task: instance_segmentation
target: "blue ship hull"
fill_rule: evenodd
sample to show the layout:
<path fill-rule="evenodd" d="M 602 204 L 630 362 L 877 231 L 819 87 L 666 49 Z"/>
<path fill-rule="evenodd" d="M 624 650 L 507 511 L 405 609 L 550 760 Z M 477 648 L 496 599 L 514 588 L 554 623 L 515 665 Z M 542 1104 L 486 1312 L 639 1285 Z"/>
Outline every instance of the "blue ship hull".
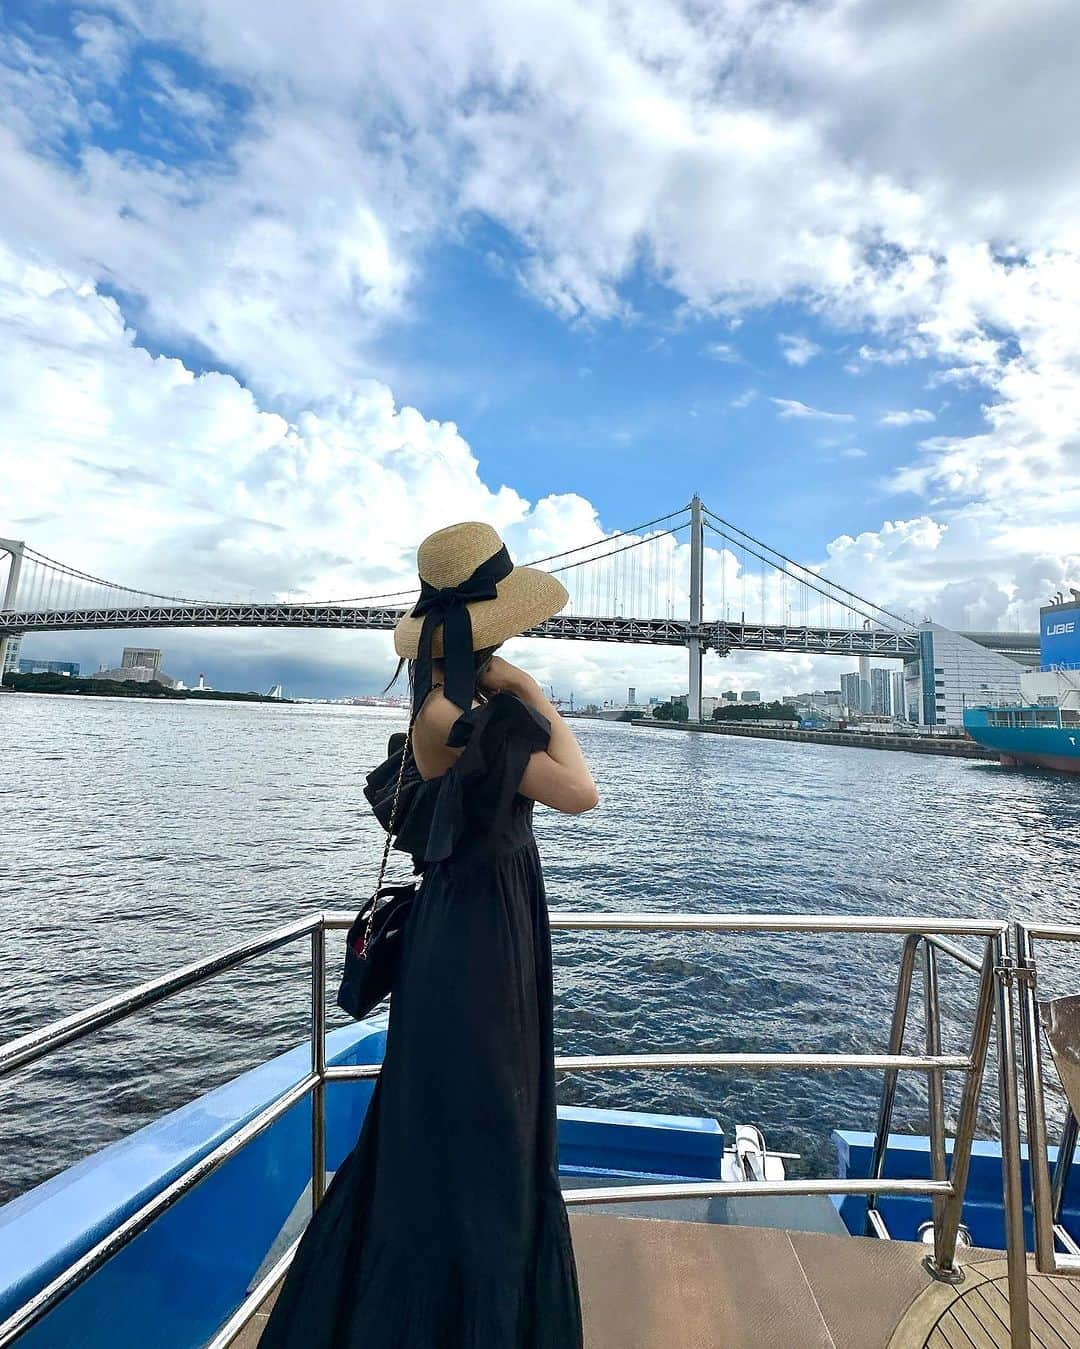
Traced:
<path fill-rule="evenodd" d="M 999 754 L 1002 764 L 1006 766 L 1036 766 L 1063 772 L 1080 773 L 1080 726 L 1038 724 L 1039 718 L 1058 715 L 1043 708 L 1020 707 L 1016 708 L 974 708 L 964 711 L 964 729 L 976 743 Z"/>
<path fill-rule="evenodd" d="M 294 1107 L 177 1202 L 21 1338 L 28 1349 L 146 1349 L 186 1349 L 205 1342 L 243 1300 L 268 1265 L 268 1253 L 304 1206 L 311 1165 L 311 1118 L 309 1097 Z M 0 1208 L 0 1321 L 241 1126 L 309 1070 L 309 1047 L 305 1044 L 223 1085 L 101 1151 Z M 559 1159 L 564 1185 L 661 1180 L 721 1180 L 725 1135 L 714 1118 L 570 1107 L 559 1107 Z M 818 1195 L 819 1209 L 770 1209 L 749 1218 L 747 1201 L 681 1201 L 682 1207 L 648 1215 L 863 1234 L 865 1200 L 849 1196 L 832 1202 Z M 1000 1146 L 976 1141 L 963 1217 L 977 1245 L 1001 1249 L 1004 1244 Z M 371 1080 L 332 1082 L 327 1089 L 327 1167 L 334 1170 L 354 1143 L 373 1090 Z M 336 1064 L 379 1063 L 385 1046 L 386 1016 L 381 1015 L 329 1034 L 327 1061 Z M 926 1138 L 890 1135 L 885 1176 L 929 1178 L 930 1156 Z M 928 1197 L 884 1197 L 879 1205 L 894 1238 L 912 1240 L 932 1214 Z M 837 1132 L 838 1176 L 863 1177 L 869 1174 L 872 1135 Z M 1074 1168 L 1063 1215 L 1066 1224 L 1080 1223 L 1080 1167 Z"/>

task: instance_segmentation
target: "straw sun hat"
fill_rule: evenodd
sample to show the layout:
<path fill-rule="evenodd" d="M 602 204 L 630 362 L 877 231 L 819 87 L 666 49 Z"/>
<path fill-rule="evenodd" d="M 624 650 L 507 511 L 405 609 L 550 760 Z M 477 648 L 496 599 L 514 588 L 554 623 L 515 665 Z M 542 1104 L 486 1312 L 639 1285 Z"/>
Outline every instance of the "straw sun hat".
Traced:
<path fill-rule="evenodd" d="M 568 592 L 557 578 L 534 567 L 513 565 L 498 533 L 485 522 L 463 522 L 436 531 L 423 540 L 418 549 L 417 564 L 423 592 L 416 608 L 423 609 L 427 595 L 427 613 L 410 610 L 394 627 L 394 647 L 399 656 L 415 659 L 419 654 L 426 614 L 440 621 L 445 603 L 462 603 L 471 622 L 471 645 L 473 651 L 493 646 L 557 614 L 569 600 Z M 438 658 L 444 654 L 442 621 L 431 630 L 431 656 Z M 490 598 L 469 598 L 469 592 L 486 591 Z"/>

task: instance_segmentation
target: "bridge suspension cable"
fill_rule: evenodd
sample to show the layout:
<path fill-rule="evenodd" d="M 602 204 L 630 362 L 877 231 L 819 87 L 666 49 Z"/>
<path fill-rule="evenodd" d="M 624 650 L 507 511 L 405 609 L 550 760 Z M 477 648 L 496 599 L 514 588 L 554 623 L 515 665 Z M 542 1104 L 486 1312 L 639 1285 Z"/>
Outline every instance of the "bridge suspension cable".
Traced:
<path fill-rule="evenodd" d="M 616 540 L 638 534 L 651 527 L 688 513 L 689 504 L 670 513 L 572 548 L 538 558 L 529 559 L 524 565 L 536 567 L 592 549 L 599 548 Z M 344 604 L 364 604 L 374 601 L 414 597 L 419 593 L 418 586 L 389 592 L 325 601 L 309 601 L 309 603 Z M 552 573 L 566 570 L 611 555 L 608 553 L 601 553 L 560 568 L 546 568 Z M 626 547 L 635 547 L 659 536 L 655 534 L 644 539 L 636 539 Z M 683 521 L 682 525 L 675 528 L 684 527 L 687 521 Z"/>
<path fill-rule="evenodd" d="M 206 602 L 187 597 L 159 594 L 113 582 L 89 574 L 42 553 L 26 544 L 23 550 L 24 568 L 28 560 L 33 568 L 42 573 L 52 573 L 54 578 L 64 577 L 70 580 L 92 585 L 109 591 L 184 604 Z M 30 583 L 22 580 L 20 590 L 30 588 Z M 46 578 L 42 577 L 39 582 L 43 585 Z"/>
<path fill-rule="evenodd" d="M 686 546 L 684 530 L 723 540 L 717 570 L 714 549 L 704 552 L 704 613 L 699 610 L 694 623 L 719 621 L 728 626 L 721 640 L 728 647 L 747 643 L 791 644 L 800 651 L 815 643 L 827 651 L 835 648 L 838 630 L 866 630 L 865 646 L 876 651 L 874 632 L 896 635 L 906 651 L 912 642 L 912 623 L 792 559 L 696 501 L 636 525 L 528 562 L 563 578 L 571 597 L 565 611 L 567 635 L 583 637 L 593 632 L 603 640 L 618 640 L 633 629 L 629 640 L 686 641 L 672 625 L 690 623 L 691 561 L 697 545 Z M 279 623 L 389 628 L 418 593 L 415 587 L 330 601 L 290 600 L 214 602 L 156 593 L 108 581 L 8 539 L 23 566 L 5 602 L 9 630 L 206 625 L 275 625 Z M 757 635 L 733 633 L 736 625 L 759 627 Z M 803 629 L 802 635 L 783 635 L 787 628 Z"/>
<path fill-rule="evenodd" d="M 148 604 L 183 607 L 208 604 L 214 601 L 151 591 L 108 580 L 61 561 L 27 545 L 22 548 L 22 568 L 14 608 L 26 612 L 55 612 L 144 607 Z M 638 548 L 686 528 L 689 505 L 574 547 L 530 560 L 526 565 L 543 567 L 552 572 L 573 572 L 595 563 L 593 588 L 598 603 L 605 589 L 613 597 L 631 595 L 644 601 L 645 575 L 657 572 L 657 567 L 637 564 L 631 569 L 610 560 L 618 553 Z M 384 604 L 406 608 L 418 593 L 417 586 L 397 590 L 323 601 L 303 600 L 309 607 Z M 673 520 L 679 522 L 670 528 L 639 537 L 644 532 Z M 547 565 L 562 562 L 561 567 Z"/>
<path fill-rule="evenodd" d="M 899 624 L 902 630 L 910 630 L 913 625 L 909 620 L 860 596 L 846 587 L 801 564 L 703 506 L 706 528 L 760 561 L 763 567 L 770 567 L 784 578 L 786 605 L 786 582 L 789 577 L 799 586 L 814 591 L 826 599 L 875 624 L 892 630 L 894 624 Z M 804 605 L 806 598 L 804 593 L 801 598 Z"/>
<path fill-rule="evenodd" d="M 663 523 L 680 515 L 688 515 L 690 508 L 688 504 L 677 510 L 651 520 L 614 533 L 585 544 L 537 559 L 530 560 L 526 565 L 538 566 L 546 562 L 569 556 L 594 547 L 598 547 L 629 535 L 636 535 L 656 524 Z M 655 535 L 645 539 L 637 539 L 631 546 L 649 542 Z M 688 524 L 688 519 L 683 521 L 683 525 Z"/>

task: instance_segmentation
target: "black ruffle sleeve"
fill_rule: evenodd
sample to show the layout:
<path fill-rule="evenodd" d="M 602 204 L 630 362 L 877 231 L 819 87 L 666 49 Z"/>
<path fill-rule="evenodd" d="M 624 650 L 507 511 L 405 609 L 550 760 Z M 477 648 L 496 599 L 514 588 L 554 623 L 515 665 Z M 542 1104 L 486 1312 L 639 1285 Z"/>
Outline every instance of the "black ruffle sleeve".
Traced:
<path fill-rule="evenodd" d="M 463 751 L 444 775 L 424 782 L 410 752 L 406 761 L 394 831 L 394 847 L 413 855 L 415 868 L 453 856 L 464 838 L 497 840 L 513 808 L 514 798 L 531 754 L 547 748 L 551 728 L 546 716 L 505 690 L 461 715 L 452 725 L 446 744 Z M 401 754 L 399 750 L 368 774 L 364 793 L 384 829 L 389 825 Z"/>

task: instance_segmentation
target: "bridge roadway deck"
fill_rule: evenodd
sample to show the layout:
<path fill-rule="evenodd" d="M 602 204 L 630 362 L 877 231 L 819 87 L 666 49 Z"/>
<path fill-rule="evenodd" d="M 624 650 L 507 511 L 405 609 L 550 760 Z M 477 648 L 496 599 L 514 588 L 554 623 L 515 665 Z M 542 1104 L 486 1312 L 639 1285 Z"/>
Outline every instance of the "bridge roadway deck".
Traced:
<path fill-rule="evenodd" d="M 561 615 L 530 629 L 525 635 L 539 638 L 685 646 L 689 638 L 699 637 L 703 647 L 724 655 L 731 650 L 783 651 L 822 655 L 863 655 L 897 659 L 916 658 L 920 644 L 916 630 L 901 630 L 762 624 L 716 620 L 694 625 L 685 619 Z M 203 627 L 288 627 L 311 629 L 392 630 L 403 611 L 397 608 L 348 605 L 194 603 L 38 611 L 0 611 L 0 636 L 31 632 Z M 1039 634 L 972 632 L 964 635 L 983 646 L 1022 661 L 1038 660 Z"/>
<path fill-rule="evenodd" d="M 902 658 L 917 655 L 918 641 L 916 634 L 882 629 L 850 629 L 738 623 L 720 621 L 691 625 L 688 620 L 672 618 L 595 617 L 560 615 L 532 629 L 526 635 L 533 637 L 684 646 L 690 637 L 699 637 L 705 647 L 721 652 L 733 649 L 800 651 L 819 654 L 863 654 Z M 403 612 L 396 608 L 338 605 L 193 603 L 187 604 L 69 610 L 0 612 L 0 635 L 41 631 L 111 630 L 128 628 L 259 627 L 335 628 L 358 630 L 391 630 Z"/>

